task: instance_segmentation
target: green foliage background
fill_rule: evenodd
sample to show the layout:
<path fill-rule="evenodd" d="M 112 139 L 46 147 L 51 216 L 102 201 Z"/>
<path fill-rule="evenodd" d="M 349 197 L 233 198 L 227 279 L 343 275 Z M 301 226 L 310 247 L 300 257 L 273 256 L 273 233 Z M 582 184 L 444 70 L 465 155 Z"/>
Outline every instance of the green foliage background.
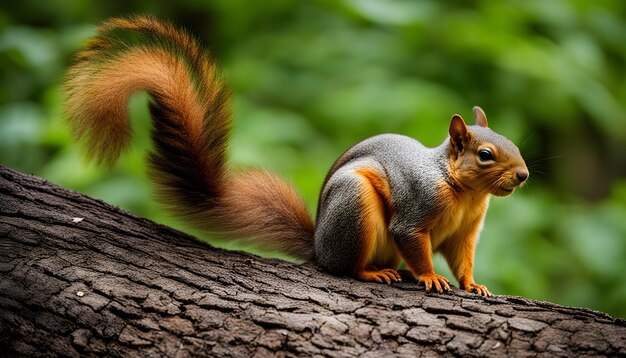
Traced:
<path fill-rule="evenodd" d="M 234 93 L 235 125 L 230 153 L 235 166 L 250 165 L 266 167 L 294 181 L 314 213 L 321 182 L 331 164 L 349 145 L 382 131 L 408 134 L 431 146 L 444 140 L 451 115 L 458 112 L 471 121 L 471 106 L 478 104 L 486 110 L 492 128 L 518 143 L 532 171 L 529 185 L 509 198 L 493 198 L 478 249 L 475 277 L 496 293 L 527 296 L 568 305 L 587 306 L 626 318 L 626 44 L 626 1 L 471 1 L 467 2 L 355 0 L 181 1 L 175 2 L 133 1 L 26 0 L 4 3 L 0 9 L 0 163 L 22 171 L 35 173 L 63 186 L 92 195 L 159 222 L 189 230 L 169 217 L 152 198 L 144 172 L 144 156 L 150 145 L 148 135 L 149 120 L 145 94 L 134 97 L 130 107 L 136 131 L 134 147 L 110 170 L 85 164 L 63 123 L 60 83 L 73 54 L 93 32 L 96 24 L 107 17 L 145 13 L 168 19 L 187 27 L 208 43 Z M 437 270 L 452 278 L 442 258 L 437 258 Z"/>

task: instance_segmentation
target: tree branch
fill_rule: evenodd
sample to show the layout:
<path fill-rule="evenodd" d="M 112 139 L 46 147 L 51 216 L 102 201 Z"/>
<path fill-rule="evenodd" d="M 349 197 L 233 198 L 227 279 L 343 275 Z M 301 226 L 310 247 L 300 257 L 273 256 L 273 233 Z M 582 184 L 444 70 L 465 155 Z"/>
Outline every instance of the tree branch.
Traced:
<path fill-rule="evenodd" d="M 79 356 L 92 355 L 130 356 L 164 355 L 259 356 L 281 355 L 376 356 L 405 353 L 409 356 L 432 353 L 474 356 L 521 355 L 570 356 L 584 354 L 613 356 L 626 354 L 626 322 L 599 312 L 507 296 L 485 298 L 455 289 L 451 294 L 426 294 L 414 283 L 387 285 L 358 282 L 350 278 L 332 276 L 317 270 L 314 266 L 261 258 L 252 254 L 216 249 L 189 236 L 80 194 L 66 190 L 44 180 L 0 166 L 0 353 L 34 356 L 47 355 Z"/>

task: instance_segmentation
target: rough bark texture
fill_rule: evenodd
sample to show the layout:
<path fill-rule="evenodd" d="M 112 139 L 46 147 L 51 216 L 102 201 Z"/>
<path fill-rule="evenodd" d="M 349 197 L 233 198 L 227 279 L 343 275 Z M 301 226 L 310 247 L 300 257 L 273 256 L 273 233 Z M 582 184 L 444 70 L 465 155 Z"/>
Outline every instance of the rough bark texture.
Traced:
<path fill-rule="evenodd" d="M 427 294 L 415 283 L 402 283 L 391 286 L 360 282 L 319 272 L 314 266 L 261 258 L 251 254 L 216 249 L 189 236 L 77 193 L 66 190 L 39 178 L 22 174 L 0 166 L 0 355 L 125 356 L 186 356 L 190 355 L 245 356 L 295 355 L 360 356 L 402 355 L 521 356 L 626 355 L 626 323 L 602 313 L 509 296 L 483 298 L 457 290 L 450 294 Z"/>

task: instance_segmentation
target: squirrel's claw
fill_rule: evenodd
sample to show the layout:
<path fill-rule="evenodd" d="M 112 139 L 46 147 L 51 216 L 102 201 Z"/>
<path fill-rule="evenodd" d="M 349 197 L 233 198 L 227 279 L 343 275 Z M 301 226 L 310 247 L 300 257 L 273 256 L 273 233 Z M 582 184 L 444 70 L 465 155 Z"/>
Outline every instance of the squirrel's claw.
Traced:
<path fill-rule="evenodd" d="M 401 277 L 396 270 L 390 269 L 384 269 L 377 271 L 363 271 L 357 274 L 357 278 L 363 281 L 372 281 L 380 283 L 385 283 L 389 285 L 393 282 L 397 282 L 401 281 Z"/>
<path fill-rule="evenodd" d="M 449 281 L 444 277 L 437 274 L 434 273 L 430 274 L 421 275 L 417 276 L 417 280 L 425 284 L 425 289 L 428 294 L 434 286 L 435 290 L 439 293 L 446 291 L 450 291 Z"/>
<path fill-rule="evenodd" d="M 492 295 L 486 286 L 474 283 L 470 283 L 465 287 L 464 288 L 465 291 L 478 294 L 482 296 L 488 297 L 492 296 Z"/>

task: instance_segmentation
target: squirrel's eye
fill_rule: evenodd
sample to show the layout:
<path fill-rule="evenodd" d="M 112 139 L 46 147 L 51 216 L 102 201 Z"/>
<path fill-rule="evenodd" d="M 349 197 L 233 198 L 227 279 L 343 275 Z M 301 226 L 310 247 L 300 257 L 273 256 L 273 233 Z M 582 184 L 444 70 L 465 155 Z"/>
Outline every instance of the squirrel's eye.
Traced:
<path fill-rule="evenodd" d="M 488 149 L 482 149 L 478 151 L 478 156 L 480 160 L 480 161 L 484 162 L 493 161 L 494 159 L 492 152 Z"/>

